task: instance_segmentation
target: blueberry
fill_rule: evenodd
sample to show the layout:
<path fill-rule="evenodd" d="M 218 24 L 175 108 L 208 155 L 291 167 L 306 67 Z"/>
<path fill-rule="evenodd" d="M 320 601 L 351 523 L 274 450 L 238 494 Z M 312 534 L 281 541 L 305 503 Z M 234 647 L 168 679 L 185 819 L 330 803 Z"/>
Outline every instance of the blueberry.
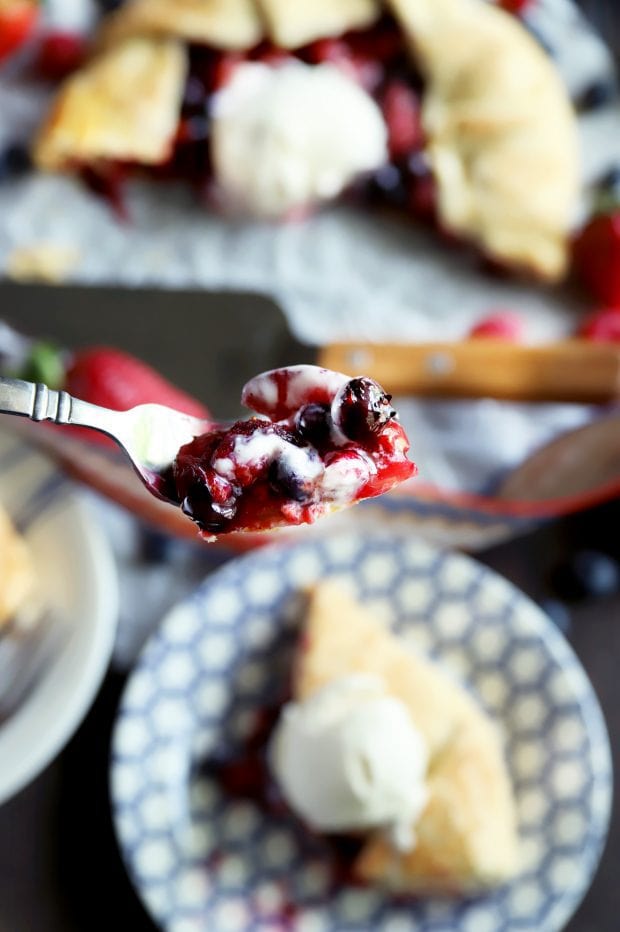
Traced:
<path fill-rule="evenodd" d="M 575 100 L 576 109 L 582 112 L 592 111 L 611 103 L 614 99 L 616 95 L 616 88 L 614 83 L 609 80 L 598 80 L 584 88 Z"/>
<path fill-rule="evenodd" d="M 386 200 L 393 204 L 402 204 L 406 199 L 406 187 L 402 170 L 397 166 L 393 164 L 386 164 L 377 170 L 371 179 L 369 191 L 370 195 Z"/>
<path fill-rule="evenodd" d="M 562 602 L 556 599 L 547 599 L 540 603 L 540 607 L 549 617 L 564 636 L 569 636 L 571 630 L 572 624 L 570 612 L 567 606 Z"/>
<path fill-rule="evenodd" d="M 329 406 L 316 403 L 312 403 L 304 406 L 300 409 L 296 416 L 295 425 L 300 437 L 317 447 L 323 444 L 329 439 L 330 431 L 330 417 Z"/>
<path fill-rule="evenodd" d="M 204 114 L 207 99 L 209 95 L 206 87 L 203 81 L 195 75 L 190 75 L 187 80 L 184 92 L 183 101 L 183 111 L 197 111 Z"/>
<path fill-rule="evenodd" d="M 206 117 L 193 115 L 184 119 L 182 123 L 184 136 L 182 141 L 189 142 L 203 141 L 209 138 L 210 128 L 209 122 Z"/>
<path fill-rule="evenodd" d="M 284 455 L 272 463 L 269 469 L 269 481 L 273 489 L 279 494 L 284 494 L 287 498 L 300 503 L 307 503 L 311 501 L 314 489 L 312 481 L 300 475 L 294 468 Z"/>
<path fill-rule="evenodd" d="M 175 543 L 174 539 L 167 535 L 149 528 L 143 528 L 140 538 L 141 549 L 140 550 L 142 559 L 147 563 L 160 564 L 168 562 L 171 556 Z"/>
<path fill-rule="evenodd" d="M 190 490 L 190 492 L 181 502 L 181 510 L 196 523 L 201 530 L 214 534 L 225 532 L 231 520 L 236 516 L 236 500 L 221 505 L 213 501 L 211 497 L 203 487 L 199 486 Z"/>
<path fill-rule="evenodd" d="M 13 144 L 4 149 L 0 154 L 0 180 L 4 180 L 28 172 L 32 166 L 31 158 L 28 150 L 25 146 L 18 144 Z"/>
<path fill-rule="evenodd" d="M 555 567 L 551 575 L 551 581 L 556 592 L 563 598 L 574 600 L 611 595 L 620 589 L 620 566 L 615 560 L 606 554 L 592 550 L 580 550 L 564 562 Z"/>
<path fill-rule="evenodd" d="M 365 377 L 360 377 L 351 380 L 340 390 L 336 414 L 338 425 L 348 439 L 364 443 L 370 443 L 385 424 L 397 414 L 391 406 L 391 395 L 385 393 L 375 381 Z"/>
<path fill-rule="evenodd" d="M 421 151 L 418 151 L 411 154 L 407 159 L 406 165 L 408 174 L 416 178 L 427 178 L 432 172 L 429 160 L 425 153 Z"/>

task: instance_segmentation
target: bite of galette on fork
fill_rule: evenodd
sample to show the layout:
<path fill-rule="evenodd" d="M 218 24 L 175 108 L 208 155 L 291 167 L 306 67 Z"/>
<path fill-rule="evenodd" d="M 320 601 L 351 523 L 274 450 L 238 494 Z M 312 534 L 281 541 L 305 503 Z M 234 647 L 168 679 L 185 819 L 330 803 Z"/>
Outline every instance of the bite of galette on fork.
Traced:
<path fill-rule="evenodd" d="M 125 411 L 114 411 L 32 383 L 0 378 L 0 412 L 97 430 L 111 437 L 121 446 L 150 493 L 179 507 L 197 525 L 202 536 L 209 540 L 233 532 L 260 532 L 282 527 L 313 523 L 321 517 L 387 491 L 416 474 L 416 466 L 407 456 L 410 445 L 387 393 L 373 380 L 364 376 L 353 377 L 317 366 L 301 365 L 267 371 L 252 378 L 242 389 L 241 402 L 254 413 L 251 417 L 228 424 L 205 421 L 156 404 L 143 404 Z"/>

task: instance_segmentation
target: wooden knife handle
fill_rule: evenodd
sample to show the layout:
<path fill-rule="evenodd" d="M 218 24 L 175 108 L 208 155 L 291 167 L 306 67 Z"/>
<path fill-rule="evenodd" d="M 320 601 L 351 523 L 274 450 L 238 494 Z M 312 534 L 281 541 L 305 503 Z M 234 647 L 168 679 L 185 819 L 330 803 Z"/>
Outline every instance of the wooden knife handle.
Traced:
<path fill-rule="evenodd" d="M 387 344 L 342 343 L 326 346 L 319 351 L 319 364 L 328 368 L 372 377 L 393 394 L 411 394 L 420 396 L 478 398 L 485 397 L 521 401 L 555 401 L 593 403 L 610 401 L 620 396 L 620 345 L 571 340 L 546 345 L 526 346 L 490 339 L 479 338 L 456 343 Z"/>

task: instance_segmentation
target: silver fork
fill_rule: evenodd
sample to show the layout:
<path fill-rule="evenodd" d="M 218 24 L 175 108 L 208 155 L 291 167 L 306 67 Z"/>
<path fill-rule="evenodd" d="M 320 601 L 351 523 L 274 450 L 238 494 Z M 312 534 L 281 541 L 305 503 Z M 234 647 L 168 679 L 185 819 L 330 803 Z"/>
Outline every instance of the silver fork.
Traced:
<path fill-rule="evenodd" d="M 66 392 L 51 390 L 44 384 L 0 377 L 0 413 L 27 417 L 34 421 L 49 421 L 59 424 L 93 429 L 113 439 L 126 454 L 138 475 L 149 491 L 157 497 L 175 505 L 179 504 L 170 476 L 170 469 L 181 446 L 189 442 L 196 436 L 205 433 L 209 426 L 207 422 L 158 404 L 144 404 L 122 412 L 109 409 L 74 398 Z"/>

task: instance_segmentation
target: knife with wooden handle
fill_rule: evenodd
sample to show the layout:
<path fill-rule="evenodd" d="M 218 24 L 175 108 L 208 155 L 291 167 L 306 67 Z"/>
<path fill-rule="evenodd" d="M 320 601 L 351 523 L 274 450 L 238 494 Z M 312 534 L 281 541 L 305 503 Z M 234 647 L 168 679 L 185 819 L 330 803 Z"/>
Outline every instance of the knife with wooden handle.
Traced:
<path fill-rule="evenodd" d="M 427 397 L 490 398 L 519 401 L 601 403 L 620 398 L 620 345 L 571 340 L 544 345 L 526 346 L 485 338 L 478 338 L 455 343 L 387 344 L 341 343 L 325 347 L 319 351 L 318 364 L 345 372 L 365 373 L 375 379 L 393 394 L 408 394 Z"/>
<path fill-rule="evenodd" d="M 492 398 L 522 401 L 608 402 L 620 397 L 620 345 L 573 340 L 538 346 L 526 346 L 485 338 L 470 339 L 455 343 L 335 343 L 321 348 L 303 343 L 291 332 L 283 312 L 269 300 L 245 294 L 136 288 L 24 285 L 0 282 L 0 314 L 19 330 L 53 339 L 70 348 L 99 343 L 129 350 L 161 370 L 163 374 L 205 402 L 223 419 L 243 415 L 238 401 L 241 384 L 260 371 L 285 365 L 314 363 L 355 375 L 368 374 L 394 394 L 409 394 L 423 397 Z"/>

